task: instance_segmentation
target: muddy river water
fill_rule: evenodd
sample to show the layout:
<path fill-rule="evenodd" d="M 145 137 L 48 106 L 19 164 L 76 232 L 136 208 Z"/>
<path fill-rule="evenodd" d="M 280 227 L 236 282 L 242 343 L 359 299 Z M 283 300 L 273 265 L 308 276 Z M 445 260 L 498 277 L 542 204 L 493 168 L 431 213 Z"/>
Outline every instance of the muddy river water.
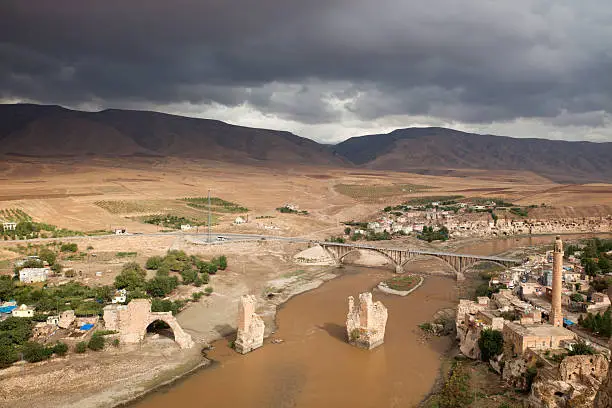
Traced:
<path fill-rule="evenodd" d="M 433 314 L 440 309 L 454 306 L 457 301 L 455 282 L 450 277 L 428 276 L 422 286 L 406 298 L 374 292 L 374 300 L 381 300 L 389 310 L 389 315 L 384 344 L 371 352 L 357 349 L 347 344 L 344 326 L 347 312 L 347 297 L 369 290 L 379 282 L 393 275 L 389 270 L 346 266 L 342 276 L 327 283 L 315 290 L 292 298 L 277 313 L 278 331 L 259 349 L 242 357 L 227 346 L 227 341 L 218 341 L 209 355 L 216 363 L 210 368 L 203 370 L 163 392 L 154 393 L 134 406 L 141 408 L 195 407 L 415 407 L 430 390 L 439 372 L 441 358 L 451 345 L 452 338 L 436 338 L 431 341 L 424 341 L 418 325 L 431 319 Z M 462 252 L 476 254 L 495 254 L 517 247 L 543 244 L 552 241 L 549 236 L 489 241 L 473 244 L 462 248 Z M 282 339 L 283 343 L 271 344 L 270 339 Z"/>

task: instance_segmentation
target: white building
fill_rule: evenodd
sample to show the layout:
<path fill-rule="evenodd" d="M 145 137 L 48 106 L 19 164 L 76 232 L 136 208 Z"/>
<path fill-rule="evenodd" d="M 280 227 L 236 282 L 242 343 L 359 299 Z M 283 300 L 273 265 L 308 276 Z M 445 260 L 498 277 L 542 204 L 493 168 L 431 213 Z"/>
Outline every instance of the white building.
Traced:
<path fill-rule="evenodd" d="M 118 227 L 114 228 L 114 233 L 117 235 L 122 235 L 127 233 L 127 229 L 124 227 Z"/>
<path fill-rule="evenodd" d="M 59 315 L 51 315 L 47 317 L 46 324 L 51 325 L 58 325 L 59 323 L 60 318 Z"/>
<path fill-rule="evenodd" d="M 33 307 L 28 307 L 27 305 L 23 304 L 17 308 L 12 311 L 12 316 L 15 317 L 21 317 L 26 318 L 33 317 L 35 308 Z"/>
<path fill-rule="evenodd" d="M 238 225 L 246 223 L 246 220 L 240 216 L 239 216 L 234 220 L 234 224 Z"/>
<path fill-rule="evenodd" d="M 127 293 L 126 289 L 121 289 L 117 291 L 116 290 L 115 295 L 111 301 L 114 304 L 121 303 L 125 303 L 127 299 Z"/>
<path fill-rule="evenodd" d="M 185 225 L 181 225 L 180 227 L 182 231 L 188 231 L 194 228 L 189 224 L 183 224 Z"/>
<path fill-rule="evenodd" d="M 3 224 L 3 228 L 5 231 L 9 231 L 10 230 L 14 231 L 16 228 L 17 223 L 15 222 L 4 222 Z"/>
<path fill-rule="evenodd" d="M 29 283 L 42 282 L 46 281 L 49 273 L 49 268 L 24 268 L 19 271 L 19 280 L 24 283 Z"/>

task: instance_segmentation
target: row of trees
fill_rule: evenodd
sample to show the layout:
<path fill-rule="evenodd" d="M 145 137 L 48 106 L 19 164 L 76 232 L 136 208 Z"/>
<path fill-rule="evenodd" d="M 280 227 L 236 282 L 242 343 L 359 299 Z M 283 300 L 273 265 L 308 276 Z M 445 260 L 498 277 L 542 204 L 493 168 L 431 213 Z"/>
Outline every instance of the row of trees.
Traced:
<path fill-rule="evenodd" d="M 582 327 L 596 334 L 606 337 L 612 337 L 612 310 L 610 307 L 602 314 L 599 312 L 593 316 L 592 312 L 587 314 L 586 318 L 580 317 L 577 323 Z"/>
<path fill-rule="evenodd" d="M 434 226 L 424 226 L 422 232 L 416 236 L 417 238 L 431 242 L 436 240 L 440 240 L 445 241 L 449 239 L 449 231 L 446 226 L 441 226 L 438 230 L 434 230 Z"/>
<path fill-rule="evenodd" d="M 606 239 L 593 238 L 584 241 L 579 245 L 566 245 L 565 252 L 567 258 L 577 252 L 581 253 L 580 257 L 581 263 L 585 270 L 585 273 L 591 276 L 595 276 L 599 274 L 605 274 L 612 271 L 612 259 L 606 254 L 612 250 L 612 240 Z"/>

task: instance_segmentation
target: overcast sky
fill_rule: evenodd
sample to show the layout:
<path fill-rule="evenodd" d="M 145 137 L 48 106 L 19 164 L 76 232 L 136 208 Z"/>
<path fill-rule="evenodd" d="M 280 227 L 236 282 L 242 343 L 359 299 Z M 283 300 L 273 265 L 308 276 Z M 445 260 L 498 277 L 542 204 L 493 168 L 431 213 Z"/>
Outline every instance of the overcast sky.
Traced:
<path fill-rule="evenodd" d="M 0 101 L 7 103 L 26 101 L 95 110 L 109 107 L 159 110 L 172 113 L 218 119 L 241 125 L 282 129 L 329 144 L 351 136 L 387 132 L 395 128 L 414 126 L 445 126 L 463 130 L 522 137 L 612 142 L 612 2 L 606 0 L 126 0 L 0 0 Z"/>

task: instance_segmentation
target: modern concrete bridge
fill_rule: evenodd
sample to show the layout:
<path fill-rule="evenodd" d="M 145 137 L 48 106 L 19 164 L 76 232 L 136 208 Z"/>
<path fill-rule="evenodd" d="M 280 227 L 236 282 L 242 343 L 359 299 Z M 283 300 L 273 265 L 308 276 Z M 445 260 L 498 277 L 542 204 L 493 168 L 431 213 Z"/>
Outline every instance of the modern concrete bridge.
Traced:
<path fill-rule="evenodd" d="M 338 264 L 342 263 L 344 258 L 350 253 L 363 250 L 376 252 L 383 255 L 386 258 L 395 266 L 396 272 L 402 273 L 404 265 L 420 256 L 431 256 L 440 259 L 450 266 L 456 273 L 458 278 L 462 277 L 465 269 L 479 262 L 489 262 L 508 267 L 522 263 L 522 260 L 490 256 L 486 256 L 463 254 L 440 252 L 416 249 L 394 248 L 385 248 L 366 245 L 326 242 L 317 242 Z"/>

